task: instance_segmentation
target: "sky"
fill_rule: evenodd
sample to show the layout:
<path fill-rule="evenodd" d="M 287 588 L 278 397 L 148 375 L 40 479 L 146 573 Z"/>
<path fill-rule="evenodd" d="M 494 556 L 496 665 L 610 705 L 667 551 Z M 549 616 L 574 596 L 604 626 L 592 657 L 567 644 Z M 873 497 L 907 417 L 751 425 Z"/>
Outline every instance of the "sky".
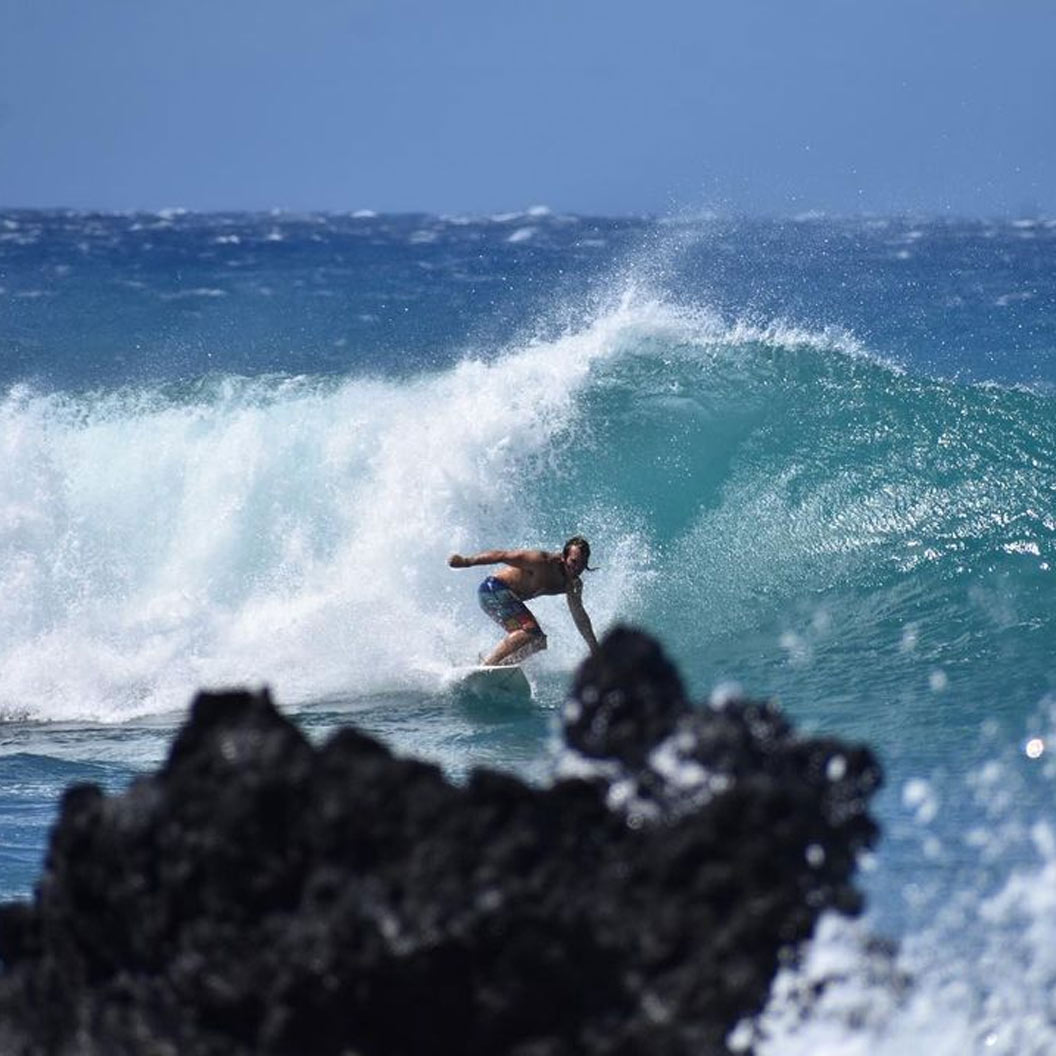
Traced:
<path fill-rule="evenodd" d="M 532 0 L 19 0 L 0 0 L 0 208 L 259 210 L 266 209 L 482 214 L 545 205 L 556 211 L 595 215 L 718 213 L 771 215 L 915 213 L 965 216 L 1056 215 L 1056 0 Z"/>

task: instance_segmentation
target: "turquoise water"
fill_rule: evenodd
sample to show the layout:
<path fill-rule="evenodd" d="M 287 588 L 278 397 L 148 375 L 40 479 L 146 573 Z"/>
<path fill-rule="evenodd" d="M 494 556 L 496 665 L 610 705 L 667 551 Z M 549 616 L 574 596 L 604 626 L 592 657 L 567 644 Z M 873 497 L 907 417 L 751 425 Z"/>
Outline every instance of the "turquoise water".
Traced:
<path fill-rule="evenodd" d="M 934 1037 L 951 1052 L 1041 1052 L 1056 1045 L 1049 1000 L 1056 967 L 1046 950 L 1056 932 L 1051 746 L 1056 738 L 1056 414 L 1056 225 L 1039 221 L 608 221 L 537 214 L 492 218 L 13 214 L 0 214 L 0 574 L 0 896 L 26 897 L 38 873 L 58 795 L 74 779 L 116 788 L 158 762 L 197 687 L 263 683 L 313 738 L 352 721 L 461 778 L 474 764 L 503 767 L 542 782 L 561 762 L 553 733 L 568 678 L 584 651 L 561 598 L 533 604 L 552 646 L 528 665 L 536 695 L 529 706 L 462 700 L 448 688 L 453 670 L 493 644 L 493 629 L 475 606 L 479 570 L 451 571 L 446 555 L 498 546 L 556 546 L 576 531 L 589 536 L 598 570 L 586 577 L 584 600 L 597 629 L 628 620 L 659 635 L 698 700 L 733 682 L 752 695 L 777 696 L 799 725 L 869 742 L 882 757 L 889 781 L 877 805 L 886 838 L 861 873 L 871 906 L 863 928 L 896 936 L 919 986 L 901 1007 L 857 948 L 857 931 L 827 925 L 813 965 L 844 964 L 848 978 L 807 1022 L 790 1022 L 777 995 L 763 1052 L 910 1052 Z"/>

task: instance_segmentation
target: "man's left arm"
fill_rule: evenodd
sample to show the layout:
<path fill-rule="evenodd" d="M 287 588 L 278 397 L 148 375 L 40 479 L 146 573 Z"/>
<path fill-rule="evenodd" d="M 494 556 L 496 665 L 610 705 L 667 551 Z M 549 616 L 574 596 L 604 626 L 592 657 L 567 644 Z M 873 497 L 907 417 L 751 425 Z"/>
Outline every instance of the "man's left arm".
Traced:
<path fill-rule="evenodd" d="M 582 582 L 578 579 L 569 585 L 566 596 L 571 614 L 577 628 L 589 647 L 592 654 L 598 652 L 598 643 L 595 636 L 591 621 L 582 603 Z"/>

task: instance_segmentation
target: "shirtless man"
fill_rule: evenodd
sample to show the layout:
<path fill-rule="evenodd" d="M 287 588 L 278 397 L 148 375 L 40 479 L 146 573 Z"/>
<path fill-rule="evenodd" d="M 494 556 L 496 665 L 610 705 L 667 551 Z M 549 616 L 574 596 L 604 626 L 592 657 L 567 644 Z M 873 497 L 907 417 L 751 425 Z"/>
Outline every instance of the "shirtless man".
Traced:
<path fill-rule="evenodd" d="M 561 554 L 539 550 L 490 550 L 468 557 L 453 553 L 448 560 L 449 567 L 456 568 L 503 563 L 507 566 L 483 581 L 478 590 L 478 600 L 485 613 L 507 631 L 506 636 L 482 663 L 487 666 L 516 663 L 547 646 L 547 640 L 538 623 L 524 602 L 541 595 L 565 594 L 573 620 L 593 654 L 599 646 L 581 599 L 583 586 L 580 576 L 588 567 L 590 544 L 580 535 L 566 541 Z"/>

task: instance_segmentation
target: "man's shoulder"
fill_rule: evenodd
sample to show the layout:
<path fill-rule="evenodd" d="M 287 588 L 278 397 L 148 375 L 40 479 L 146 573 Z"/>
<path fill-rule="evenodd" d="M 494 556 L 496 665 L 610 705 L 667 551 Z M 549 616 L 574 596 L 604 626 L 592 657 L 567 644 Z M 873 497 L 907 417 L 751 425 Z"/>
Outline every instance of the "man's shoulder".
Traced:
<path fill-rule="evenodd" d="M 551 555 L 544 551 L 539 549 L 513 549 L 505 552 L 507 559 L 511 559 L 522 565 L 534 565 L 547 562 Z"/>
<path fill-rule="evenodd" d="M 540 567 L 550 567 L 560 560 L 560 554 L 540 549 L 529 549 L 522 552 L 522 560 L 535 566 Z"/>

